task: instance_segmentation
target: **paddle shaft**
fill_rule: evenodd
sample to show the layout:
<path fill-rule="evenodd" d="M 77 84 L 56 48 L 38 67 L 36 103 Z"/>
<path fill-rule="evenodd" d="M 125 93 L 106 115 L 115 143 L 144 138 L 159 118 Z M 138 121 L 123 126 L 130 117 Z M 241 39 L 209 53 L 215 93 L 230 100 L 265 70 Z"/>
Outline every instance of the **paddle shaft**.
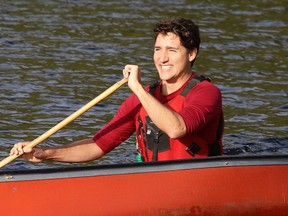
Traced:
<path fill-rule="evenodd" d="M 123 78 L 123 79 L 119 81 L 110 87 L 98 96 L 82 107 L 62 121 L 35 139 L 26 146 L 23 148 L 32 148 L 34 147 L 48 138 L 64 127 L 84 113 L 94 106 L 99 102 L 111 94 L 119 88 L 125 83 L 127 82 L 127 78 Z M 15 159 L 21 155 L 12 155 L 7 157 L 0 162 L 0 168 L 1 168 L 11 162 Z"/>

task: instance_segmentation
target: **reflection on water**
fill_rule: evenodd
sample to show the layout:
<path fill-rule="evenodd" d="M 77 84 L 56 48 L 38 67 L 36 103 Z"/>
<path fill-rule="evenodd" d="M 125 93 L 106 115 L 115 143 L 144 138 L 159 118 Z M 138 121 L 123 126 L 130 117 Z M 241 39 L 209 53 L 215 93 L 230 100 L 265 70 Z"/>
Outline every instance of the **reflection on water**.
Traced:
<path fill-rule="evenodd" d="M 45 1 L 26 1 L 22 0 L 10 1 L 3 0 L 0 4 L 1 17 L 0 58 L 0 157 L 4 158 L 13 144 L 20 140 L 32 140 L 46 131 L 109 87 L 120 79 L 123 66 L 128 63 L 140 64 L 143 74 L 143 81 L 146 85 L 157 77 L 151 57 L 153 42 L 152 28 L 154 23 L 162 18 L 183 16 L 195 20 L 200 26 L 202 41 L 200 54 L 195 66 L 196 72 L 212 77 L 213 81 L 222 90 L 225 115 L 225 134 L 224 138 L 225 154 L 231 155 L 240 154 L 244 155 L 255 154 L 288 154 L 287 118 L 288 114 L 288 83 L 287 68 L 288 32 L 287 5 L 285 0 L 267 1 L 255 1 L 245 4 L 222 0 L 217 2 L 184 0 L 176 1 L 88 1 L 53 0 Z M 54 146 L 90 136 L 112 118 L 119 105 L 130 92 L 126 85 L 114 94 L 46 141 L 41 146 Z M 134 138 L 132 138 L 100 161 L 92 163 L 125 163 L 134 161 Z M 30 164 L 18 159 L 4 169 L 17 169 L 55 165 L 56 163 Z"/>

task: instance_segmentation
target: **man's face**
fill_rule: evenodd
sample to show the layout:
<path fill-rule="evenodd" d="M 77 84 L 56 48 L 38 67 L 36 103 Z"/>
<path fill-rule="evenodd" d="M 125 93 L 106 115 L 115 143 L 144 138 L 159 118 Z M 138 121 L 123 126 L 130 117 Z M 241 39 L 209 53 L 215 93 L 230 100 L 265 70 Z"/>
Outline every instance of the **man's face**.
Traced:
<path fill-rule="evenodd" d="M 154 47 L 154 63 L 158 71 L 161 80 L 173 83 L 177 81 L 182 78 L 187 78 L 187 74 L 191 74 L 191 62 L 196 56 L 195 52 L 188 52 L 186 48 L 183 46 L 181 44 L 179 36 L 178 36 L 173 33 L 168 33 L 167 35 L 159 34 L 156 39 Z"/>

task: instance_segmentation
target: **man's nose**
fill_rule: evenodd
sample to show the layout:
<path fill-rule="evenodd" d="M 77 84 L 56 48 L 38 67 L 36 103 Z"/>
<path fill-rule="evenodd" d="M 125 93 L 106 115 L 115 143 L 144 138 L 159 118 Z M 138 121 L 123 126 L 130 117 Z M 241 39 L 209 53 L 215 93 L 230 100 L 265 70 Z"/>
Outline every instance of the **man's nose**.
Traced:
<path fill-rule="evenodd" d="M 166 52 L 162 52 L 160 57 L 160 61 L 163 62 L 167 62 L 169 60 L 169 56 L 168 55 Z"/>

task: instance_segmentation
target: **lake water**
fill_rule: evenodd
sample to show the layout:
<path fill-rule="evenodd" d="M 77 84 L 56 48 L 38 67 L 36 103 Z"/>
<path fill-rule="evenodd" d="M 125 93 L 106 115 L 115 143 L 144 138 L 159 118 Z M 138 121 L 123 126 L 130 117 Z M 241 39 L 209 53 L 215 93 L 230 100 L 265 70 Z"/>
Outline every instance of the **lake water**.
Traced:
<path fill-rule="evenodd" d="M 33 140 L 101 93 L 122 78 L 122 69 L 125 64 L 138 64 L 142 68 L 144 84 L 149 84 L 158 77 L 152 60 L 153 46 L 153 35 L 152 30 L 154 23 L 161 19 L 169 17 L 183 17 L 193 19 L 200 27 L 202 42 L 199 55 L 194 69 L 197 73 L 209 76 L 222 91 L 225 116 L 225 134 L 223 140 L 226 155 L 277 154 L 288 154 L 288 64 L 288 4 L 286 0 L 262 0 L 233 2 L 226 0 L 213 1 L 169 0 L 128 0 L 117 1 L 105 0 L 29 0 L 1 0 L 0 7 L 0 156 L 4 160 L 14 143 L 23 140 Z M 91 136 L 113 117 L 118 107 L 131 92 L 126 85 L 40 145 L 41 146 L 57 146 Z M 128 163 L 135 161 L 135 141 L 133 137 L 102 159 L 88 164 Z M 47 162 L 39 164 L 31 164 L 19 159 L 15 160 L 3 169 L 22 169 L 58 166 L 77 166 L 70 164 Z"/>

